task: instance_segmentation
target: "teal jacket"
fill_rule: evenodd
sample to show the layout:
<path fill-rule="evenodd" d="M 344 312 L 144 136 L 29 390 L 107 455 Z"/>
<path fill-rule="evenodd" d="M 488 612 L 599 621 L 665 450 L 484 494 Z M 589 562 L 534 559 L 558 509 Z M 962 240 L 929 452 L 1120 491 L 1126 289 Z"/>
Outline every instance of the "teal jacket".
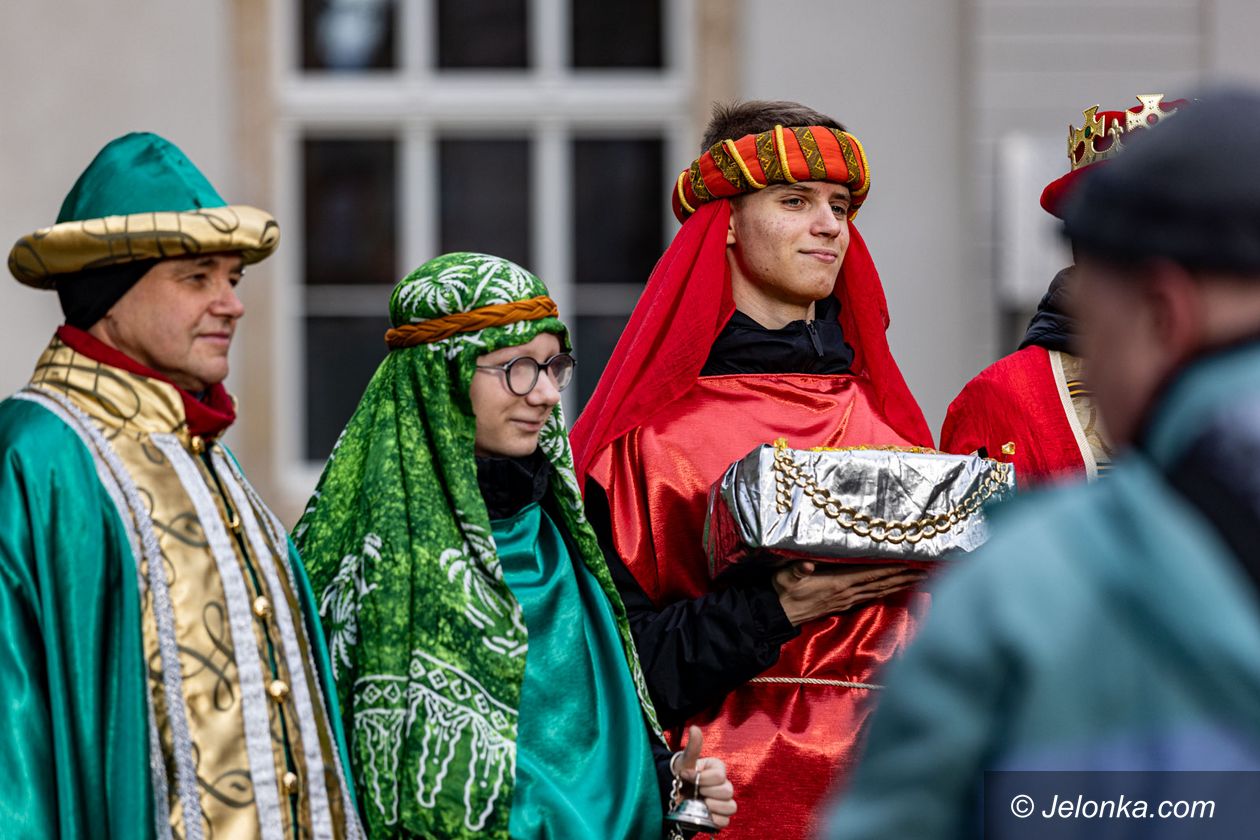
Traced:
<path fill-rule="evenodd" d="M 1142 448 L 1124 455 L 1107 481 L 1025 496 L 997 512 L 991 542 L 948 574 L 937 589 L 931 613 L 902 660 L 891 668 L 859 770 L 829 816 L 826 838 L 972 838 L 981 836 L 978 805 L 984 770 L 1260 770 L 1260 603 L 1251 581 L 1208 521 L 1168 484 L 1165 475 L 1213 414 L 1242 395 L 1260 396 L 1260 344 L 1251 344 L 1200 361 L 1182 374 L 1158 402 Z"/>

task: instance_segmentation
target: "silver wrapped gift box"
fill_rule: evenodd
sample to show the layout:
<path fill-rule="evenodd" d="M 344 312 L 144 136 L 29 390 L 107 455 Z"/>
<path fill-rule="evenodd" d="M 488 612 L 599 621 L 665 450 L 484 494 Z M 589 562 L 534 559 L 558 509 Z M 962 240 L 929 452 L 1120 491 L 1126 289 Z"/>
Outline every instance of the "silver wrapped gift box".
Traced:
<path fill-rule="evenodd" d="M 710 490 L 705 539 L 711 574 L 716 577 L 732 565 L 752 562 L 774 564 L 793 559 L 868 563 L 891 562 L 927 566 L 951 552 L 971 552 L 986 541 L 988 533 L 983 507 L 1011 495 L 1016 484 L 1012 465 L 973 455 L 961 456 L 920 449 L 876 448 L 793 450 L 781 439 L 773 445 L 762 445 L 731 465 Z"/>

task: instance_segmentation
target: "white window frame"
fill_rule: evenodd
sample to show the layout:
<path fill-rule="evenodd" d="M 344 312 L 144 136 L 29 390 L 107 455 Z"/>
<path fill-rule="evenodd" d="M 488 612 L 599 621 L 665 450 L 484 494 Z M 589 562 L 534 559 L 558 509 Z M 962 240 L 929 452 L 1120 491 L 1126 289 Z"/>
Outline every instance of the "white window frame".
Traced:
<path fill-rule="evenodd" d="M 678 171 L 694 157 L 695 138 L 691 112 L 696 86 L 696 0 L 663 0 L 663 70 L 569 70 L 569 39 L 567 29 L 569 0 L 527 0 L 531 68 L 518 71 L 438 71 L 434 67 L 436 5 L 428 0 L 398 0 L 395 15 L 397 70 L 342 75 L 303 71 L 300 66 L 300 0 L 272 0 L 270 12 L 274 49 L 270 68 L 277 110 L 271 148 L 273 194 L 283 227 L 284 245 L 274 257 L 275 282 L 271 286 L 271 347 L 277 379 L 277 409 L 272 417 L 273 469 L 286 500 L 302 504 L 312 491 L 325 462 L 305 460 L 305 370 L 302 355 L 307 296 L 300 272 L 303 253 L 301 143 L 309 136 L 340 138 L 392 136 L 398 139 L 399 213 L 397 278 L 437 254 L 438 234 L 436 166 L 437 138 L 461 133 L 526 137 L 532 141 L 532 267 L 545 281 L 563 316 L 572 327 L 580 315 L 627 314 L 640 287 L 608 287 L 579 295 L 573 278 L 570 199 L 572 192 L 571 138 L 642 134 L 664 138 L 664 168 L 660 199 L 666 203 Z M 332 287 L 318 290 L 328 306 L 347 307 L 337 315 L 384 314 L 384 301 L 362 304 L 379 287 Z M 671 212 L 664 214 L 662 239 L 667 242 L 677 227 Z M 572 392 L 566 392 L 566 409 L 572 421 Z"/>

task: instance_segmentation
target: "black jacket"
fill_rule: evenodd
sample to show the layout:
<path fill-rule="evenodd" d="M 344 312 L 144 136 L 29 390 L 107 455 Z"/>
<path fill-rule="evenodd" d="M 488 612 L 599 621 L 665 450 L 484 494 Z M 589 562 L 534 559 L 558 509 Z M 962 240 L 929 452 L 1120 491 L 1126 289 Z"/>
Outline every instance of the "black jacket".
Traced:
<path fill-rule="evenodd" d="M 782 646 L 801 632 L 787 620 L 767 569 L 723 580 L 718 588 L 696 599 L 679 601 L 656 608 L 618 555 L 613 544 L 609 503 L 601 486 L 589 481 L 585 489 L 587 516 L 595 530 L 626 608 L 650 692 L 663 726 L 671 727 L 721 702 L 728 693 L 776 663 Z M 715 342 L 701 375 L 771 373 L 847 374 L 853 357 L 838 322 L 839 303 L 830 297 L 816 305 L 816 321 L 797 321 L 773 331 L 737 311 Z"/>
<path fill-rule="evenodd" d="M 732 374 L 778 373 L 827 374 L 839 375 L 849 373 L 854 353 L 845 341 L 839 320 L 840 304 L 834 297 L 829 297 L 815 304 L 815 319 L 811 321 L 794 321 L 779 329 L 768 329 L 737 309 L 716 339 L 700 375 L 705 376 Z"/>
<path fill-rule="evenodd" d="M 1042 299 L 1030 322 L 1025 335 L 1019 346 L 1021 350 L 1029 346 L 1040 346 L 1047 350 L 1072 353 L 1076 338 L 1076 322 L 1069 310 L 1069 284 L 1072 266 L 1062 270 L 1056 275 Z"/>

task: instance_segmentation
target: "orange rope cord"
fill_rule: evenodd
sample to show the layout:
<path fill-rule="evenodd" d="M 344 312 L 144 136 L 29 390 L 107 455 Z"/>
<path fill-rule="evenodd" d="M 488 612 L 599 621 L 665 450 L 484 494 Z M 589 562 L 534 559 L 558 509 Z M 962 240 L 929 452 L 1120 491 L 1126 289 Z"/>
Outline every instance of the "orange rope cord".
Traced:
<path fill-rule="evenodd" d="M 550 297 L 544 295 L 522 301 L 492 305 L 428 320 L 418 324 L 411 324 L 389 329 L 385 335 L 385 340 L 390 349 L 400 349 L 439 341 L 462 332 L 471 332 L 495 326 L 501 326 L 525 320 L 534 320 L 558 316 L 558 308 Z"/>

